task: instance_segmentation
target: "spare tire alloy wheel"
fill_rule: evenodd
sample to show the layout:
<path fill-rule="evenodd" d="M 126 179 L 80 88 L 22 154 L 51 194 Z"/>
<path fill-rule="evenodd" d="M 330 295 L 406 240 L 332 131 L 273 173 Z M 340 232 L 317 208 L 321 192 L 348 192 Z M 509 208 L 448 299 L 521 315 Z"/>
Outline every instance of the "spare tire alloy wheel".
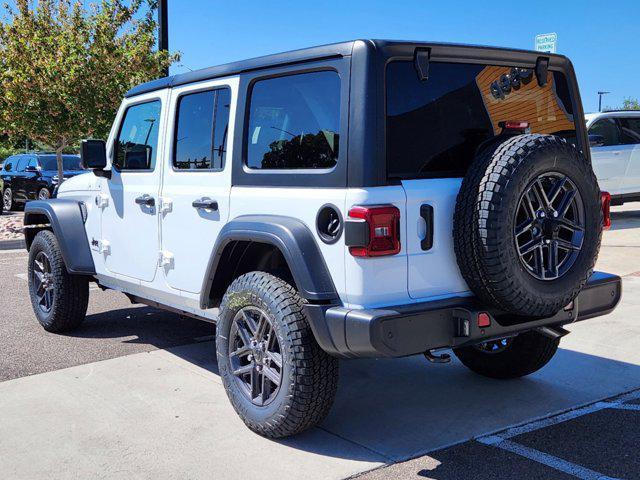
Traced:
<path fill-rule="evenodd" d="M 453 229 L 456 258 L 462 275 L 470 289 L 483 303 L 509 314 L 536 317 L 552 316 L 574 300 L 592 273 L 599 250 L 602 231 L 602 211 L 598 184 L 590 163 L 573 145 L 554 135 L 524 134 L 502 139 L 478 154 L 463 181 L 457 198 Z"/>
<path fill-rule="evenodd" d="M 514 235 L 520 260 L 529 273 L 539 280 L 554 280 L 564 275 L 573 265 L 580 252 L 584 239 L 584 206 L 578 188 L 567 176 L 557 172 L 549 172 L 541 175 L 525 189 L 517 208 Z"/>
<path fill-rule="evenodd" d="M 253 404 L 260 406 L 268 405 L 276 396 L 282 382 L 282 359 L 280 343 L 267 314 L 260 309 L 252 306 L 243 308 L 237 312 L 232 322 L 229 340 L 229 356 L 232 372 L 241 390 Z"/>

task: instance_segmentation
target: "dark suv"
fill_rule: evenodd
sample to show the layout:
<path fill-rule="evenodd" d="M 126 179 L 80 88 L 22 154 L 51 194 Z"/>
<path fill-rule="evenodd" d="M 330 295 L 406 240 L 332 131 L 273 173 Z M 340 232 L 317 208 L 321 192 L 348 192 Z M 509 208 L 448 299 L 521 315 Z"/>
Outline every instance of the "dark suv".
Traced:
<path fill-rule="evenodd" d="M 28 200 L 39 199 L 47 199 L 53 196 L 54 191 L 58 184 L 58 179 L 56 155 L 48 153 L 31 153 L 15 155 L 7 158 L 0 173 L 0 177 L 4 182 L 3 196 L 2 197 L 4 209 L 11 210 L 19 204 L 25 204 Z M 64 178 L 69 178 L 85 172 L 80 165 L 80 157 L 76 155 L 63 155 Z"/>

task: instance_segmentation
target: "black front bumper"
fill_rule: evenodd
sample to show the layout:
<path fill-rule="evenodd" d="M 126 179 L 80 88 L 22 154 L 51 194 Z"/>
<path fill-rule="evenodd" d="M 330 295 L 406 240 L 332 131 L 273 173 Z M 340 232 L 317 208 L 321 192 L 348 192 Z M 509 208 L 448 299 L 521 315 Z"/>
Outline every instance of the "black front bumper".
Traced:
<path fill-rule="evenodd" d="M 307 305 L 307 309 L 313 332 L 321 347 L 330 354 L 347 358 L 366 357 L 398 357 L 422 353 L 431 349 L 461 347 L 542 327 L 556 327 L 606 314 L 612 311 L 620 301 L 622 290 L 621 280 L 618 276 L 600 272 L 595 272 L 573 303 L 552 317 L 538 318 L 512 316 L 480 304 L 472 297 L 461 297 L 404 306 L 396 306 L 383 309 L 350 309 L 338 306 Z M 490 326 L 480 328 L 478 324 L 478 313 L 487 313 L 490 317 Z"/>

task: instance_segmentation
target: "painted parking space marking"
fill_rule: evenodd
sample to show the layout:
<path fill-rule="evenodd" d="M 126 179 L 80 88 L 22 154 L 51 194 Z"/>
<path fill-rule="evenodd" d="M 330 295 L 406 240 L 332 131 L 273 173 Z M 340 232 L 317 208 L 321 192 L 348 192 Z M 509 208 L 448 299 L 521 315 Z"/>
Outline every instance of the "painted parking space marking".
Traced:
<path fill-rule="evenodd" d="M 494 446 L 529 459 L 557 470 L 574 476 L 577 478 L 585 480 L 608 480 L 612 478 L 600 473 L 565 460 L 547 453 L 536 450 L 522 445 L 507 439 L 504 439 L 498 435 L 480 438 L 478 441 L 486 445 Z"/>
<path fill-rule="evenodd" d="M 539 463 L 584 480 L 609 480 L 613 478 L 553 455 L 520 444 L 509 439 L 528 433 L 568 421 L 606 409 L 614 409 L 640 412 L 640 405 L 625 403 L 640 399 L 640 390 L 635 390 L 605 401 L 601 401 L 551 417 L 541 419 L 524 425 L 516 426 L 500 432 L 476 438 L 477 442 L 511 452 Z"/>

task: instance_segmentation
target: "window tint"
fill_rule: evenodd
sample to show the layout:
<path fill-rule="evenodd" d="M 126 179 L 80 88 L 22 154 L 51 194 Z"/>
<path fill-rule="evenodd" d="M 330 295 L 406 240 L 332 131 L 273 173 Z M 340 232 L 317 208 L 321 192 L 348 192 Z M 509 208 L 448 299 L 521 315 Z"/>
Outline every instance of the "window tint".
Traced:
<path fill-rule="evenodd" d="M 114 166 L 121 170 L 144 170 L 153 169 L 156 160 L 161 103 L 159 100 L 131 106 L 126 110 L 115 146 Z"/>
<path fill-rule="evenodd" d="M 228 127 L 230 103 L 230 92 L 228 88 L 185 95 L 180 98 L 178 106 L 177 121 L 173 164 L 176 169 L 223 169 L 226 153 L 226 142 Z"/>
<path fill-rule="evenodd" d="M 613 146 L 621 144 L 619 128 L 614 118 L 604 118 L 595 122 L 589 129 L 589 135 L 598 135 L 603 137 L 603 146 Z"/>
<path fill-rule="evenodd" d="M 63 155 L 63 166 L 64 170 L 81 170 L 80 157 L 73 155 Z M 40 163 L 44 171 L 53 171 L 57 170 L 57 159 L 55 155 L 44 155 L 39 157 Z"/>
<path fill-rule="evenodd" d="M 29 159 L 28 166 L 31 167 L 35 168 L 38 166 L 38 162 L 36 158 L 37 157 L 30 157 Z"/>
<path fill-rule="evenodd" d="M 338 154 L 340 119 L 340 79 L 338 73 L 331 71 L 323 71 L 262 80 L 254 84 L 251 95 L 248 127 L 245 140 L 246 144 L 247 166 L 253 169 L 316 169 L 331 168 L 336 165 Z"/>
<path fill-rule="evenodd" d="M 558 72 L 548 72 L 546 85 L 540 88 L 532 69 L 476 64 L 430 62 L 428 80 L 421 81 L 412 62 L 399 61 L 388 64 L 386 75 L 386 140 L 387 176 L 391 178 L 448 177 L 464 176 L 480 145 L 503 132 L 503 121 L 528 121 L 531 133 L 545 133 L 557 135 L 574 142 L 576 137 L 569 87 L 564 76 Z"/>
<path fill-rule="evenodd" d="M 619 118 L 618 121 L 621 128 L 621 139 L 624 144 L 640 144 L 640 117 L 636 118 Z"/>
<path fill-rule="evenodd" d="M 23 156 L 19 157 L 18 158 L 16 169 L 17 172 L 24 172 L 25 168 L 26 167 L 28 163 L 29 157 Z"/>

